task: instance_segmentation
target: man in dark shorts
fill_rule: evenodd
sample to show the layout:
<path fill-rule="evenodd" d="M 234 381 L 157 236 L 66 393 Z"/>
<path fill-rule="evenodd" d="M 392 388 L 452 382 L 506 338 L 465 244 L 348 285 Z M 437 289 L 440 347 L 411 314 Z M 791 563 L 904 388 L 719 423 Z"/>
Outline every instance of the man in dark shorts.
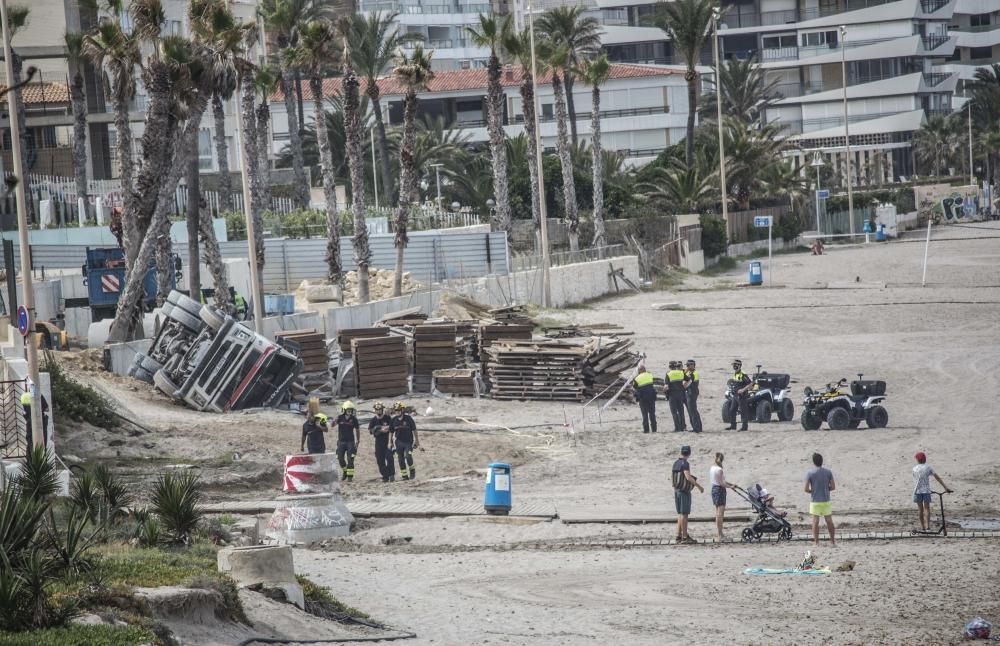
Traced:
<path fill-rule="evenodd" d="M 672 469 L 672 481 L 675 497 L 675 507 L 678 515 L 677 526 L 677 543 L 693 544 L 697 542 L 688 535 L 688 519 L 691 509 L 691 490 L 697 488 L 700 492 L 704 492 L 703 487 L 698 483 L 696 478 L 691 474 L 688 459 L 692 450 L 686 445 L 681 447 L 680 456 L 674 463 Z"/>
<path fill-rule="evenodd" d="M 345 481 L 352 481 L 355 474 L 354 461 L 360 441 L 360 426 L 356 416 L 355 405 L 350 401 L 346 401 L 342 406 L 342 412 L 336 420 L 338 431 L 337 456 L 342 470 L 342 476 Z"/>

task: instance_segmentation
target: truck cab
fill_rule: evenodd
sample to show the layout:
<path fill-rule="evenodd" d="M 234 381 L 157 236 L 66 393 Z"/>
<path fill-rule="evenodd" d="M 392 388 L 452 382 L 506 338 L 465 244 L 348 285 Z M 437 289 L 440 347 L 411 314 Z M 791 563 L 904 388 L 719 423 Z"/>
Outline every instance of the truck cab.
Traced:
<path fill-rule="evenodd" d="M 114 317 L 121 292 L 125 288 L 126 274 L 126 264 L 124 251 L 119 248 L 88 248 L 86 250 L 86 263 L 82 268 L 84 284 L 88 289 L 88 300 L 94 322 Z M 142 303 L 144 311 L 150 311 L 155 307 L 157 290 L 156 269 L 154 265 L 148 269 L 143 280 L 144 292 Z M 180 269 L 180 258 L 174 254 L 174 269 L 170 277 L 170 289 L 176 288 L 177 273 Z"/>

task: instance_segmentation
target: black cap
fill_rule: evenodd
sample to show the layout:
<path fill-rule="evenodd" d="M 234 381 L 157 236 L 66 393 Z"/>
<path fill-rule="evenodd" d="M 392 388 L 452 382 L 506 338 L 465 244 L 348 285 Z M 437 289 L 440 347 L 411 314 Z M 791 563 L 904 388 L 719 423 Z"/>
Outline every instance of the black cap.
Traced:
<path fill-rule="evenodd" d="M 694 364 L 697 362 L 692 358 L 688 358 L 690 359 L 687 359 L 686 363 L 690 364 Z"/>
<path fill-rule="evenodd" d="M 686 445 L 682 445 L 684 446 L 681 446 L 681 451 L 680 451 L 682 455 L 689 455 L 691 452 L 690 446 Z"/>

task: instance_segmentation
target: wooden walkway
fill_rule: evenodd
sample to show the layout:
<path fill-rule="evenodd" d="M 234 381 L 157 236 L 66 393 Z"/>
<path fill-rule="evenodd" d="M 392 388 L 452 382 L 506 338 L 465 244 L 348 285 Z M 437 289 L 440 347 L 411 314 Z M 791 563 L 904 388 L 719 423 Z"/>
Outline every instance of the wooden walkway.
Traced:
<path fill-rule="evenodd" d="M 345 501 L 350 512 L 356 517 L 387 518 L 428 518 L 452 516 L 472 516 L 487 515 L 482 502 L 445 501 L 437 502 L 391 502 Z M 260 514 L 273 512 L 278 504 L 272 500 L 258 501 L 235 501 L 210 503 L 200 506 L 203 512 L 213 514 Z M 555 506 L 548 503 L 526 502 L 514 504 L 510 515 L 515 516 L 553 519 L 557 517 Z"/>
<path fill-rule="evenodd" d="M 558 517 L 564 524 L 608 523 L 641 524 L 675 523 L 677 518 L 676 512 L 670 507 L 665 505 L 657 507 L 606 507 L 598 508 L 576 507 L 560 507 L 558 511 Z M 750 509 L 727 510 L 726 517 L 726 522 L 749 522 L 752 518 Z M 689 516 L 689 522 L 714 522 L 716 518 L 712 515 Z"/>

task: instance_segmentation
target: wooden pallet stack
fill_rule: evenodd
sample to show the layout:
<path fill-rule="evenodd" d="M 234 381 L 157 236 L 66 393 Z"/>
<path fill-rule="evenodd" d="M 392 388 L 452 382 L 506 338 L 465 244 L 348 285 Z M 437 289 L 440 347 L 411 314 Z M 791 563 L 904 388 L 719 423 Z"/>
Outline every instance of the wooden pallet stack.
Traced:
<path fill-rule="evenodd" d="M 341 353 L 346 354 L 352 353 L 352 340 L 356 338 L 361 338 L 384 337 L 390 334 L 389 328 L 385 327 L 371 327 L 367 328 L 347 328 L 338 330 L 337 340 Z"/>
<path fill-rule="evenodd" d="M 479 327 L 478 345 L 480 362 L 485 362 L 487 358 L 487 353 L 491 345 L 497 340 L 530 341 L 532 337 L 533 326 L 529 324 L 508 324 L 484 323 Z"/>
<path fill-rule="evenodd" d="M 456 328 L 456 368 L 471 368 L 474 364 L 478 364 L 479 350 L 478 340 L 479 322 L 474 320 L 454 321 Z"/>
<path fill-rule="evenodd" d="M 301 330 L 280 331 L 275 333 L 275 341 L 284 347 L 292 349 L 303 362 L 303 368 L 296 380 L 304 389 L 311 392 L 330 384 L 330 364 L 325 335 L 313 329 L 303 329 Z"/>
<path fill-rule="evenodd" d="M 552 341 L 520 341 L 505 339 L 496 341 L 486 349 L 487 360 L 485 369 L 491 386 L 491 398 L 505 400 L 559 400 L 580 401 L 584 399 L 585 389 L 582 374 L 582 365 L 588 353 L 584 347 Z"/>
<path fill-rule="evenodd" d="M 472 369 L 440 369 L 433 372 L 434 388 L 441 393 L 465 396 L 475 396 L 479 395 L 477 386 L 478 370 Z"/>
<path fill-rule="evenodd" d="M 499 323 L 523 325 L 533 325 L 533 322 L 524 305 L 514 305 L 488 310 L 488 316 Z"/>
<path fill-rule="evenodd" d="M 639 356 L 629 350 L 633 345 L 632 341 L 615 338 L 597 337 L 589 340 L 584 346 L 587 353 L 582 366 L 582 375 L 585 388 L 585 395 L 589 398 L 596 396 L 611 397 L 616 393 L 628 374 L 622 375 L 623 372 L 629 371 L 639 362 Z"/>
<path fill-rule="evenodd" d="M 434 371 L 442 369 L 454 369 L 456 365 L 456 326 L 452 324 L 426 324 L 416 326 L 413 330 L 413 372 L 414 376 L 413 385 L 415 391 L 424 392 L 429 392 Z"/>
<path fill-rule="evenodd" d="M 358 337 L 351 339 L 351 348 L 353 356 L 356 392 L 359 397 L 366 399 L 402 395 L 408 392 L 408 364 L 405 338 L 397 336 L 368 337 Z"/>
<path fill-rule="evenodd" d="M 422 324 L 428 319 L 428 315 L 422 312 L 422 308 L 420 306 L 389 313 L 379 319 L 375 325 L 382 327 L 395 327 L 414 326 Z"/>

